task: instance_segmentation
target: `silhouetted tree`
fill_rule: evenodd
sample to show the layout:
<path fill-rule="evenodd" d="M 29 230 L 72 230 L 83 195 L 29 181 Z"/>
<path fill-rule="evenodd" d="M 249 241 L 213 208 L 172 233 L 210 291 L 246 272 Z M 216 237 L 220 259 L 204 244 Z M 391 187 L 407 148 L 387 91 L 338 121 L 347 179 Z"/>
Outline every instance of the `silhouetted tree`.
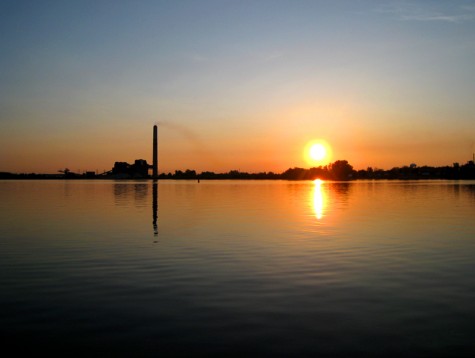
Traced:
<path fill-rule="evenodd" d="M 296 168 L 290 168 L 288 169 L 283 173 L 281 175 L 283 179 L 292 180 L 305 180 L 306 178 L 306 170 L 302 168 L 294 167 Z"/>
<path fill-rule="evenodd" d="M 329 165 L 329 169 L 332 179 L 337 180 L 348 180 L 352 178 L 353 172 L 353 167 L 345 160 L 339 160 Z"/>

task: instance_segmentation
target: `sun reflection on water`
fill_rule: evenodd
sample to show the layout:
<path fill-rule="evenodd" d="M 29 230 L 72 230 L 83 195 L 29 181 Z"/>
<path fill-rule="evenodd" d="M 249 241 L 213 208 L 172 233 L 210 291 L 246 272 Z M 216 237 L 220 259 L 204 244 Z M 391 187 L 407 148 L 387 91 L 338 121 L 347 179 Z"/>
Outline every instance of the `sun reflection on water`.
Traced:
<path fill-rule="evenodd" d="M 315 215 L 315 216 L 318 220 L 322 219 L 327 203 L 327 199 L 322 188 L 323 181 L 319 179 L 314 180 L 313 201 L 313 208 Z"/>

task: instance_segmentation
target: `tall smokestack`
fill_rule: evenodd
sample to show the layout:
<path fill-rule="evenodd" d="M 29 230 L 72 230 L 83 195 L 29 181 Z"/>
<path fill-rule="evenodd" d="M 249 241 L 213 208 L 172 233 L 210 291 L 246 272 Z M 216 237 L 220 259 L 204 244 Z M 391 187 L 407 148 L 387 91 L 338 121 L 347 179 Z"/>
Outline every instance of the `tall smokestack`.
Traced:
<path fill-rule="evenodd" d="M 153 175 L 153 179 L 157 179 L 158 177 L 158 150 L 157 129 L 157 125 L 154 125 L 153 130 Z"/>

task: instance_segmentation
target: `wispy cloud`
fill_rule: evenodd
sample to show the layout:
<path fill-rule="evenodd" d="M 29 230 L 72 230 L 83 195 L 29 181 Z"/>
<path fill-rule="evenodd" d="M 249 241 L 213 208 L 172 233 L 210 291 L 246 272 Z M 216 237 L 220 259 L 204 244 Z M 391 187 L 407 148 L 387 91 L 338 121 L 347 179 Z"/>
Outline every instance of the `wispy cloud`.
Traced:
<path fill-rule="evenodd" d="M 193 53 L 189 55 L 188 54 L 188 58 L 193 62 L 198 63 L 202 63 L 209 62 L 210 59 L 209 58 L 198 53 Z"/>
<path fill-rule="evenodd" d="M 400 20 L 405 21 L 438 22 L 463 23 L 461 22 L 473 21 L 475 18 L 475 6 L 464 4 L 454 4 L 449 2 L 447 3 L 408 2 L 402 1 L 404 2 L 396 2 L 389 4 L 383 4 L 374 9 L 375 12 L 392 15 Z M 452 6 L 445 6 L 448 4 Z"/>
<path fill-rule="evenodd" d="M 401 19 L 409 21 L 413 20 L 414 21 L 434 21 L 451 22 L 456 23 L 473 20 L 475 16 L 471 15 L 446 15 L 439 13 L 433 13 L 429 14 L 423 14 L 405 15 L 401 15 Z"/>
<path fill-rule="evenodd" d="M 282 52 L 269 52 L 271 53 L 263 54 L 260 57 L 260 58 L 262 62 L 270 62 L 278 59 L 284 57 L 284 53 Z"/>

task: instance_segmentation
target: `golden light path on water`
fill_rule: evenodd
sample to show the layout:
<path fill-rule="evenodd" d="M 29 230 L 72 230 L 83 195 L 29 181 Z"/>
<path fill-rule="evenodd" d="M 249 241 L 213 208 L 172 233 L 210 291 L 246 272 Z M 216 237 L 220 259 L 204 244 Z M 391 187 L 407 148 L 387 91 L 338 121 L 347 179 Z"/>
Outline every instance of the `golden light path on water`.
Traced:
<path fill-rule="evenodd" d="M 315 215 L 315 216 L 318 220 L 322 219 L 327 202 L 327 199 L 325 195 L 322 187 L 323 181 L 319 179 L 314 180 L 313 201 L 313 208 Z"/>

